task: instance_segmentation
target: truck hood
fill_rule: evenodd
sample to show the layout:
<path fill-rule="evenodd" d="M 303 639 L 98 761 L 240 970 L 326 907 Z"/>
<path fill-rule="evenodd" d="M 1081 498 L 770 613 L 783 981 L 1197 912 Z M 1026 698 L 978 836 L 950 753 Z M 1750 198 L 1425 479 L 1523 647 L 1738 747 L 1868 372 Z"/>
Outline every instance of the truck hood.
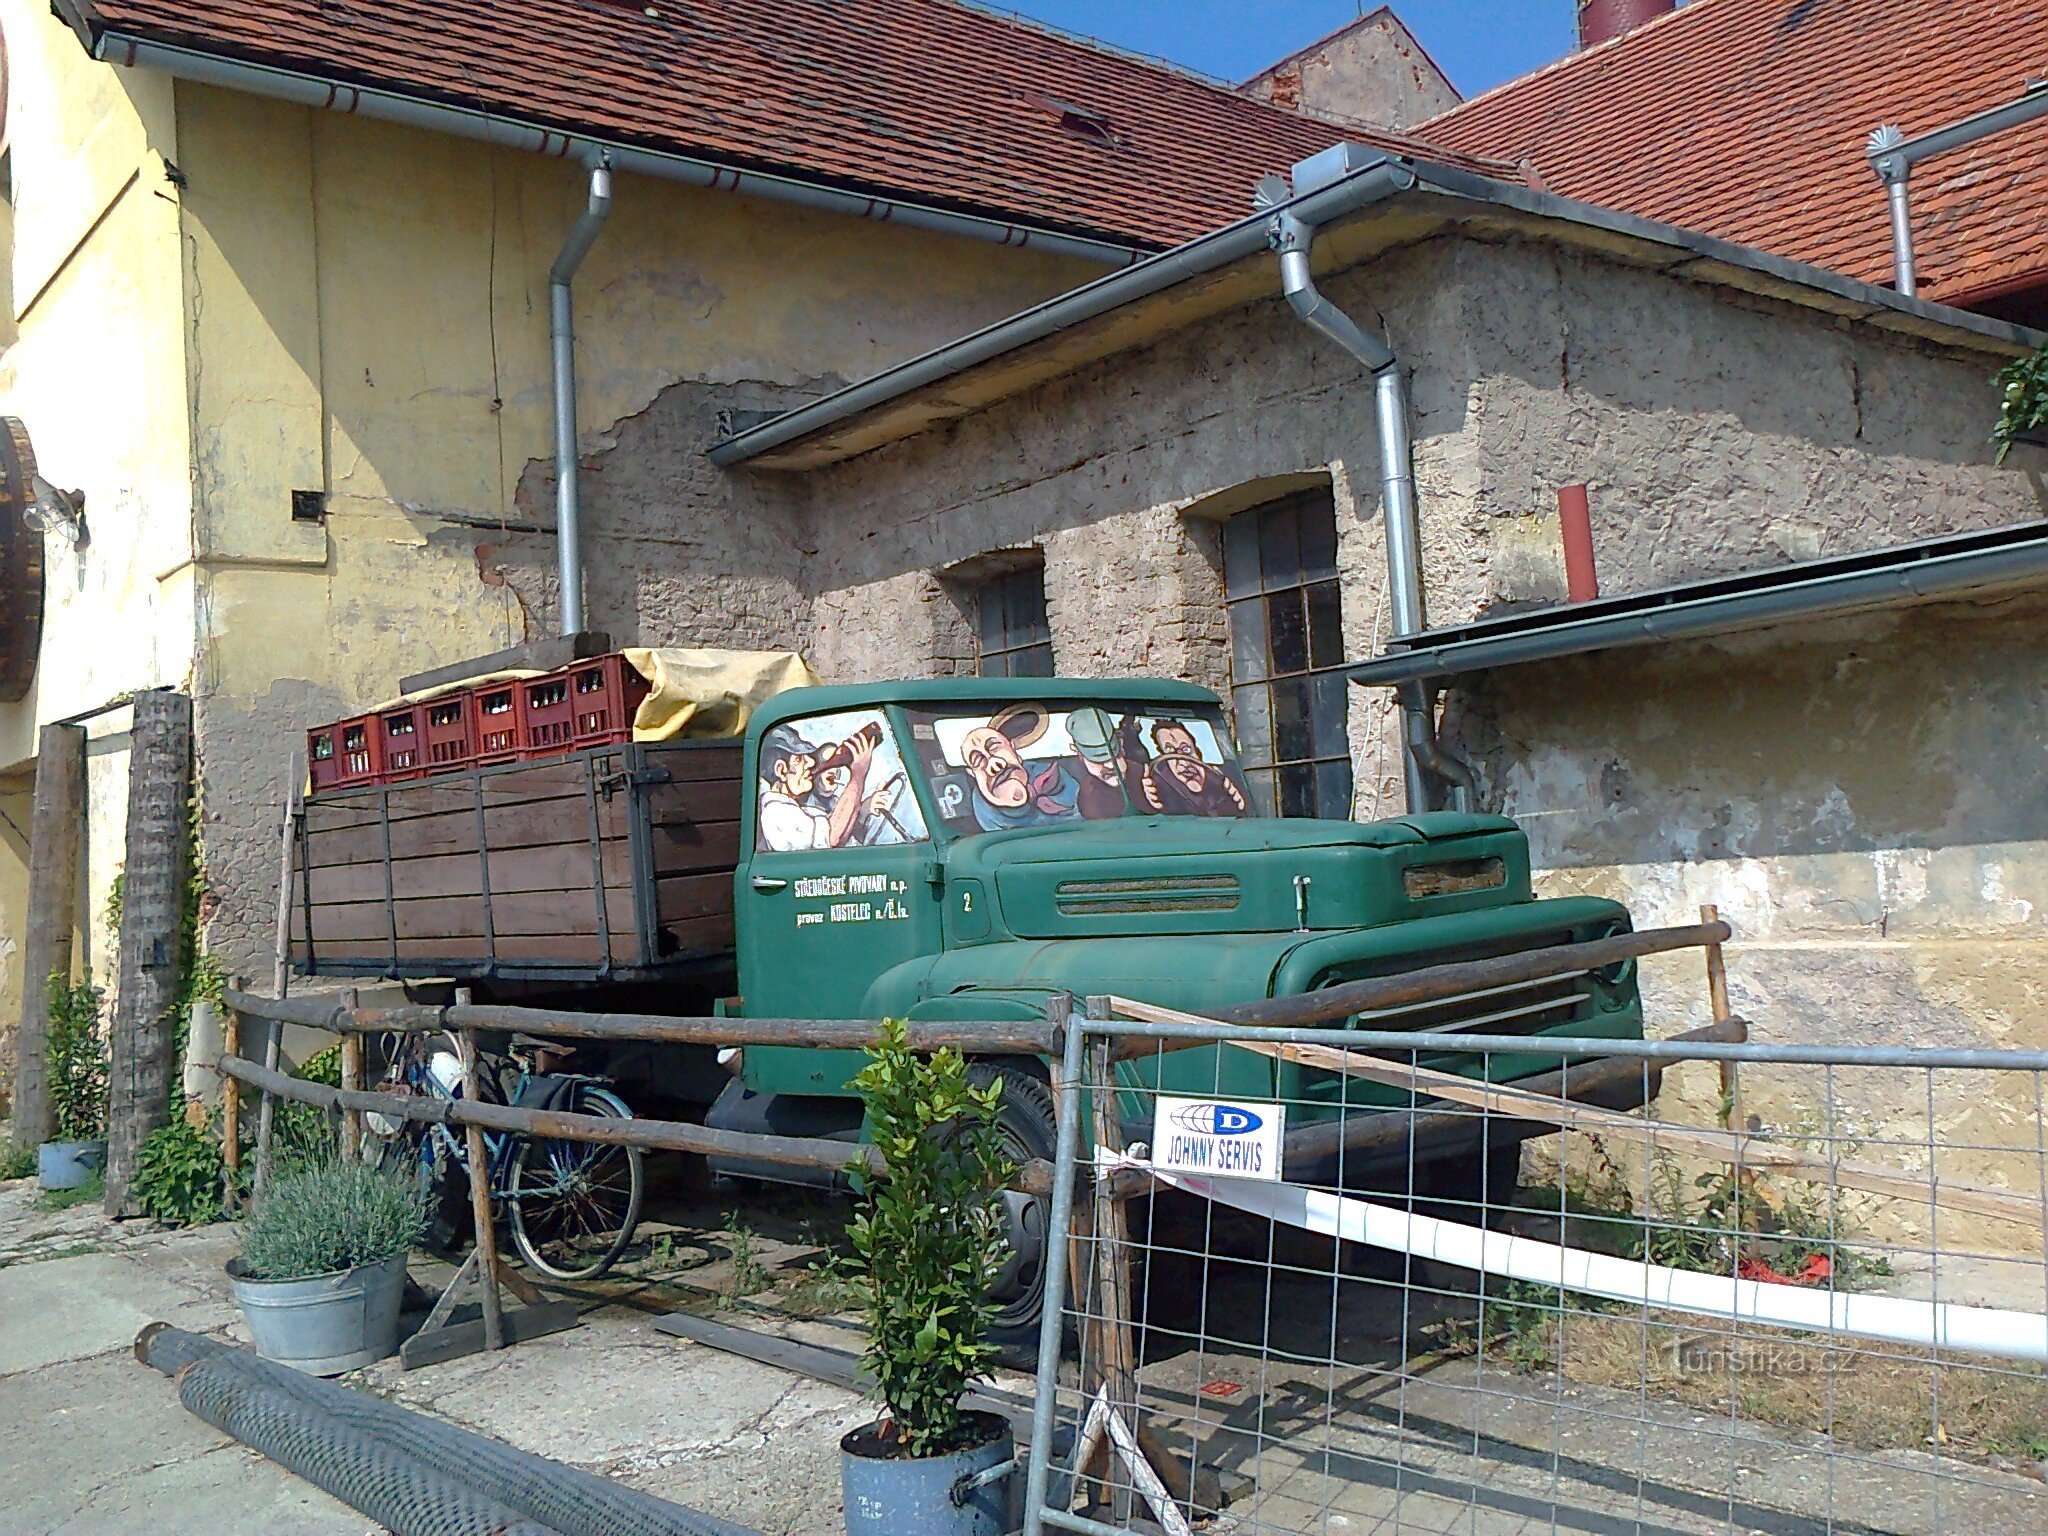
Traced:
<path fill-rule="evenodd" d="M 1166 934 L 1252 934 L 1362 928 L 1530 901 L 1527 839 L 1507 818 L 1432 813 L 1370 823 L 1310 819 L 1150 817 L 985 835 L 949 849 L 946 883 L 974 882 L 996 908 L 990 938 L 1072 938 Z"/>

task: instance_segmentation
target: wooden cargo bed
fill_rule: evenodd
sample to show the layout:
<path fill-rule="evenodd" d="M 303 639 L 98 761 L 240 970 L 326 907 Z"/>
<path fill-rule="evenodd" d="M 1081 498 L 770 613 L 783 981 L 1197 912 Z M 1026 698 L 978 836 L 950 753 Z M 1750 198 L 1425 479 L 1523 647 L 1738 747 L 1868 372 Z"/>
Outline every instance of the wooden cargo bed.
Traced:
<path fill-rule="evenodd" d="M 733 874 L 738 861 L 741 749 L 737 741 L 621 744 L 536 763 L 509 764 L 375 788 L 331 792 L 308 799 L 301 825 L 293 908 L 293 951 L 298 969 L 312 975 L 590 980 L 649 979 L 693 969 L 730 954 L 733 942 Z"/>

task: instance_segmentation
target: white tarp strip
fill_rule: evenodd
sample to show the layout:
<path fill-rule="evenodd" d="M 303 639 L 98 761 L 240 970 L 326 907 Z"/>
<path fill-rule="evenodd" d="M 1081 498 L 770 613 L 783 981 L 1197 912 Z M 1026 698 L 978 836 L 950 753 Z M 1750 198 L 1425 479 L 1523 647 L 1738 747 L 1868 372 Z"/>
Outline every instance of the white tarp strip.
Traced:
<path fill-rule="evenodd" d="M 1404 1212 L 1367 1201 L 1299 1186 L 1168 1172 L 1139 1159 L 1104 1153 L 1104 1162 L 1141 1167 L 1158 1182 L 1251 1214 L 1313 1232 L 1508 1278 L 1634 1305 L 1800 1330 L 1946 1349 L 2030 1362 L 2048 1362 L 2048 1317 L 2019 1311 L 1813 1289 L 1687 1271 L 1599 1254 Z"/>

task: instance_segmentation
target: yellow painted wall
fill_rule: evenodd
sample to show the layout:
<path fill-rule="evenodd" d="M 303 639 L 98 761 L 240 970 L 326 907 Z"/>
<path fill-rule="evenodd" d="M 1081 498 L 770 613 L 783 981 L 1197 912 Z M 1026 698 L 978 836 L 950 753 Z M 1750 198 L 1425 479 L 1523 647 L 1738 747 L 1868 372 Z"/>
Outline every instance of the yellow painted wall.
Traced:
<path fill-rule="evenodd" d="M 173 90 L 169 80 L 95 65 L 42 0 L 0 0 L 9 67 L 8 131 L 15 199 L 7 247 L 11 308 L 0 361 L 0 412 L 25 420 L 46 479 L 84 492 L 89 541 L 80 547 L 54 534 L 46 540 L 45 639 L 34 686 L 23 702 L 0 706 L 0 767 L 28 786 L 38 725 L 153 685 L 184 685 L 192 665 L 196 593 L 191 570 L 192 504 L 178 193 L 169 172 L 177 157 Z M 91 805 L 86 838 L 88 925 L 80 963 L 104 983 L 113 969 L 113 949 L 99 915 L 124 856 L 125 712 L 116 711 L 93 726 Z M 15 962 L 25 925 L 26 875 L 12 852 L 0 855 L 0 1034 L 11 1032 L 24 985 Z M 9 801 L 26 831 L 27 795 Z"/>
<path fill-rule="evenodd" d="M 585 202 L 585 174 L 574 164 L 182 83 L 175 96 L 184 252 L 199 641 L 195 687 L 204 778 L 207 870 L 225 905 L 213 936 L 246 963 L 265 951 L 276 853 L 268 831 L 288 754 L 304 727 L 389 697 L 404 674 L 527 640 L 534 621 L 492 561 L 507 540 L 552 529 L 547 270 Z M 678 383 L 828 387 L 859 377 L 1099 274 L 1093 265 L 620 175 L 612 217 L 576 284 L 581 443 L 586 455 L 610 446 L 614 429 Z M 646 561 L 646 548 L 609 549 L 599 536 L 586 543 L 586 565 Z M 293 491 L 325 492 L 326 524 L 292 521 Z"/>

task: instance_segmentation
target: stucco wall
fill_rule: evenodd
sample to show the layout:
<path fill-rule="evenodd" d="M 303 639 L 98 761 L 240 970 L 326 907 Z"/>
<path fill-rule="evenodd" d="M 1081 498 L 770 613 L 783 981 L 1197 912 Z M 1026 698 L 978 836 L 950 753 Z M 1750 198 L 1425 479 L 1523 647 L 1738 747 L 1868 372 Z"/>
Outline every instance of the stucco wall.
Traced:
<path fill-rule="evenodd" d="M 1501 673 L 1458 692 L 1449 707 L 1449 740 L 1479 762 L 1484 800 L 1528 829 L 1546 891 L 1589 890 L 1625 900 L 1642 926 L 1689 920 L 1715 902 L 1737 927 L 1730 961 L 1737 1003 L 1762 1038 L 2048 1045 L 2039 1001 L 2048 994 L 2048 781 L 2038 760 L 2048 668 L 2035 644 L 2040 607 L 2020 602 L 1936 610 Z M 1411 370 L 1430 618 L 1440 624 L 1563 598 L 1554 489 L 1590 481 L 1603 591 L 1622 592 L 2040 516 L 2046 504 L 2038 466 L 1991 467 L 1992 356 L 1946 350 L 1540 244 L 1438 240 L 1324 284 L 1354 314 L 1385 331 Z M 878 674 L 917 660 L 916 641 L 875 622 L 879 594 L 915 591 L 921 570 L 1024 544 L 1042 546 L 1060 670 L 1156 669 L 1220 682 L 1228 675 L 1207 511 L 1245 505 L 1244 482 L 1328 472 L 1338 509 L 1347 652 L 1372 655 L 1387 624 L 1369 389 L 1359 370 L 1272 303 L 1214 321 L 929 434 L 808 476 L 820 646 L 840 674 Z M 1357 814 L 1399 811 L 1399 762 L 1385 693 L 1353 695 Z M 1671 1033 L 1707 1017 L 1698 957 L 1646 967 L 1656 1031 Z M 1844 1109 L 1874 1135 L 1911 1119 L 1884 1088 Z M 1785 1123 L 1814 1113 L 1814 1101 L 1762 1095 L 1752 1107 Z M 2008 1105 L 1975 1127 L 2013 1131 Z M 1958 1108 L 1942 1134 L 1969 1131 Z"/>
<path fill-rule="evenodd" d="M 1405 128 L 1456 106 L 1462 98 L 1401 21 L 1390 10 L 1383 8 L 1251 78 L 1241 88 L 1245 93 L 1310 114 Z"/>
<path fill-rule="evenodd" d="M 392 696 L 402 675 L 551 633 L 557 609 L 546 272 L 585 199 L 584 174 L 570 164 L 183 84 L 176 94 L 190 344 L 189 389 L 201 572 L 196 724 L 205 787 L 204 856 L 221 905 L 208 937 L 229 965 L 266 970 L 276 875 L 274 817 L 290 749 L 304 727 Z M 881 367 L 1096 274 L 1089 265 L 621 175 L 612 216 L 576 283 L 588 625 L 619 640 L 791 647 L 809 638 L 810 602 L 797 577 L 804 550 L 780 486 L 742 495 L 702 460 L 721 408 L 777 408 Z M 293 491 L 325 493 L 325 522 L 293 521 Z"/>
<path fill-rule="evenodd" d="M 44 476 L 58 487 L 83 492 L 88 539 L 78 545 L 55 532 L 45 537 L 46 605 L 43 646 L 33 687 L 22 702 L 0 705 L 0 770 L 9 770 L 8 818 L 25 838 L 38 726 L 156 685 L 184 686 L 192 663 L 196 600 L 177 192 L 171 173 L 179 155 L 169 82 L 92 65 L 71 32 L 38 0 L 0 0 L 0 24 L 8 50 L 8 136 L 16 201 L 6 259 L 12 304 L 0 364 L 0 410 L 26 422 Z M 127 712 L 117 710 L 92 722 L 79 968 L 106 986 L 115 967 L 103 902 L 124 861 Z M 13 1034 L 26 984 L 17 962 L 26 924 L 26 849 L 10 845 L 0 856 L 0 1087 L 11 1082 Z"/>

